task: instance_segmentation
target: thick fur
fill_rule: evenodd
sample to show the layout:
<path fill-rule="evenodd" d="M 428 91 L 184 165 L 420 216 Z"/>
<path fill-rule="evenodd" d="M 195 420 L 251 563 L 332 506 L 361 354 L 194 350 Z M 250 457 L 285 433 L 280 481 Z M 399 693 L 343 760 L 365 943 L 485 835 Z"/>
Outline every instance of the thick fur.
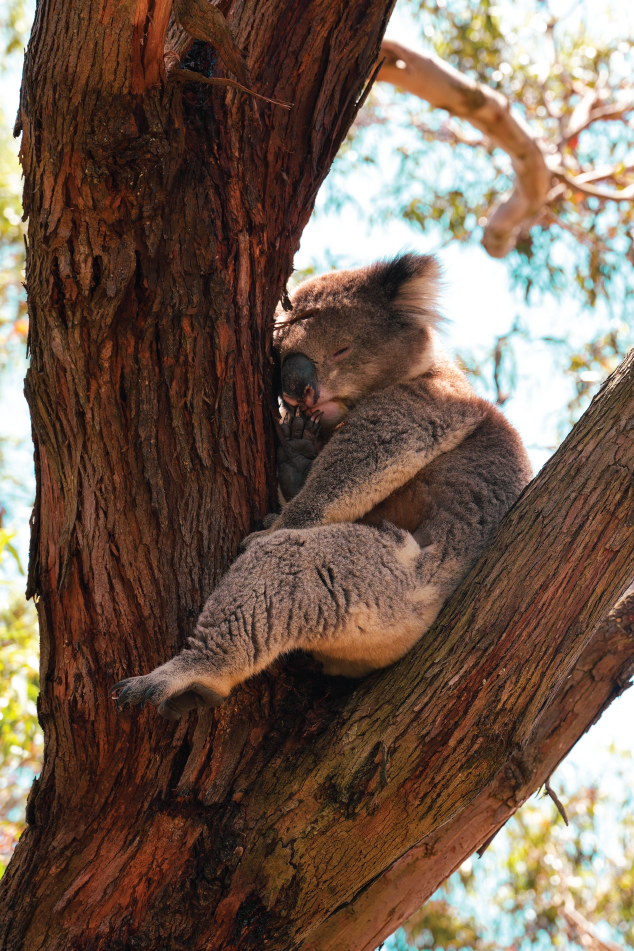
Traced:
<path fill-rule="evenodd" d="M 433 257 L 407 255 L 366 268 L 331 273 L 306 282 L 295 289 L 290 313 L 279 312 L 275 340 L 282 366 L 282 384 L 295 393 L 283 396 L 289 406 L 321 414 L 325 445 L 313 462 L 302 462 L 300 487 L 268 530 L 249 536 L 247 551 L 240 556 L 207 601 L 188 649 L 148 675 L 123 681 L 116 688 L 119 704 L 151 701 L 166 717 L 176 718 L 189 708 L 219 704 L 234 687 L 292 648 L 304 648 L 322 662 L 326 673 L 358 677 L 400 659 L 430 627 L 444 603 L 481 554 L 496 527 L 531 477 L 530 465 L 518 435 L 497 409 L 476 395 L 459 369 L 444 355 L 435 329 L 438 268 Z M 284 374 L 284 361 L 292 357 L 296 372 Z"/>

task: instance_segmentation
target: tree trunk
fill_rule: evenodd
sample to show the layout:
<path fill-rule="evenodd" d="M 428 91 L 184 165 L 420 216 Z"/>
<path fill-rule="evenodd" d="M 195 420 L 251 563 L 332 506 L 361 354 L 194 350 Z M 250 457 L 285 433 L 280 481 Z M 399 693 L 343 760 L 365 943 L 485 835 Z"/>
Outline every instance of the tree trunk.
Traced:
<path fill-rule="evenodd" d="M 121 676 L 146 672 L 173 655 L 193 629 L 198 612 L 244 536 L 270 504 L 272 451 L 268 326 L 319 186 L 350 123 L 377 53 L 390 4 L 382 0 L 236 3 L 231 23 L 258 92 L 295 103 L 290 113 L 273 106 L 257 107 L 240 92 L 168 84 L 147 51 L 162 47 L 153 31 L 167 29 L 167 0 L 101 5 L 41 1 L 25 68 L 22 107 L 32 364 L 26 385 L 33 418 L 38 490 L 33 526 L 30 591 L 37 596 L 42 633 L 41 719 L 47 740 L 44 770 L 29 799 L 28 825 L 3 882 L 0 934 L 5 949 L 205 949 L 370 947 L 368 929 L 337 945 L 337 935 L 370 893 L 417 843 L 426 840 L 423 896 L 492 833 L 541 780 L 539 729 L 551 718 L 571 746 L 589 719 L 561 702 L 562 688 L 598 621 L 625 585 L 634 550 L 631 510 L 634 463 L 634 358 L 615 374 L 561 450 L 524 495 L 434 628 L 405 661 L 358 684 L 321 677 L 300 655 L 249 681 L 218 711 L 193 713 L 176 724 L 158 718 L 154 709 L 116 716 L 106 690 Z M 501 810 L 481 809 L 482 795 L 498 796 L 508 774 L 516 797 Z M 197 42 L 185 65 L 205 73 L 211 60 L 209 48 Z M 622 654 L 605 675 L 611 687 L 631 661 Z M 595 715 L 607 697 L 586 691 Z M 472 812 L 470 832 L 453 839 Z"/>
<path fill-rule="evenodd" d="M 1 917 L 7 947 L 98 947 L 140 927 L 151 907 L 164 905 L 166 884 L 188 867 L 203 828 L 172 792 L 189 758 L 195 721 L 176 731 L 154 716 L 116 717 L 107 689 L 123 674 L 151 669 L 173 655 L 192 632 L 200 609 L 244 538 L 274 499 L 270 323 L 318 189 L 354 116 L 376 57 L 394 0 L 237 2 L 230 22 L 237 43 L 246 53 L 255 91 L 294 103 L 292 110 L 257 103 L 243 92 L 163 81 L 163 47 L 172 0 L 121 0 L 110 4 L 40 0 L 24 70 L 20 117 L 29 245 L 27 269 L 32 364 L 25 384 L 33 421 L 37 483 L 28 594 L 37 596 L 42 638 L 40 717 L 45 734 L 45 766 L 29 800 L 29 827 L 5 882 L 11 909 Z M 209 76 L 214 50 L 198 41 L 184 65 Z M 245 722 L 261 723 L 259 690 L 243 693 Z"/>

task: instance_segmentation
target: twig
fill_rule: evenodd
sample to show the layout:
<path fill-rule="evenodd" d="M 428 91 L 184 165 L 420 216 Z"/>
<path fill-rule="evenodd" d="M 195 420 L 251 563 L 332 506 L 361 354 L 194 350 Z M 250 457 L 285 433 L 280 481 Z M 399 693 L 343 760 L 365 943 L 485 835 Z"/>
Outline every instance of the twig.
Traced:
<path fill-rule="evenodd" d="M 545 793 L 551 798 L 564 821 L 567 827 L 570 824 L 564 807 L 557 795 L 550 785 L 550 776 L 544 784 Z"/>
<path fill-rule="evenodd" d="M 600 239 L 589 234 L 587 230 L 576 224 L 562 219 L 549 208 L 544 217 L 544 222 L 556 224 L 563 230 L 567 231 L 576 237 L 580 243 L 584 244 L 588 247 L 596 248 L 601 251 L 608 251 L 607 245 Z M 564 186 L 557 186 L 562 188 Z"/>
<path fill-rule="evenodd" d="M 210 85 L 227 85 L 238 89 L 253 97 L 260 99 L 266 102 L 280 106 L 285 109 L 290 110 L 294 104 L 269 98 L 258 94 L 237 82 L 226 78 L 209 78 L 200 73 L 186 69 L 174 69 L 169 72 L 169 78 L 183 83 L 198 82 Z"/>
<path fill-rule="evenodd" d="M 621 119 L 629 112 L 634 109 L 634 101 L 631 100 L 626 102 L 611 104 L 597 109 L 589 113 L 587 116 L 579 117 L 579 121 L 573 125 L 574 112 L 567 130 L 564 135 L 565 140 L 572 139 L 597 121 L 607 121 Z"/>
<path fill-rule="evenodd" d="M 596 103 L 599 97 L 597 91 L 593 88 L 588 88 L 584 95 L 575 107 L 571 115 L 564 133 L 564 139 L 570 139 L 577 135 L 590 124 L 590 116 L 592 108 Z"/>
<path fill-rule="evenodd" d="M 590 939 L 591 943 L 602 951 L 623 951 L 622 946 L 601 938 L 596 929 L 570 902 L 565 904 L 560 913 L 569 925 L 573 926 L 581 936 Z"/>
<path fill-rule="evenodd" d="M 634 199 L 634 183 L 619 191 L 602 188 L 587 184 L 588 179 L 584 176 L 573 176 L 560 166 L 556 166 L 550 169 L 554 175 L 573 189 L 581 193 L 591 197 L 596 197 L 605 200 L 621 201 Z M 586 181 L 579 181 L 582 177 Z"/>
<path fill-rule="evenodd" d="M 576 183 L 584 183 L 610 179 L 615 180 L 621 177 L 623 174 L 634 170 L 634 164 L 625 165 L 621 168 L 622 163 L 605 165 L 582 173 L 573 177 Z M 617 171 L 620 167 L 621 171 Z"/>

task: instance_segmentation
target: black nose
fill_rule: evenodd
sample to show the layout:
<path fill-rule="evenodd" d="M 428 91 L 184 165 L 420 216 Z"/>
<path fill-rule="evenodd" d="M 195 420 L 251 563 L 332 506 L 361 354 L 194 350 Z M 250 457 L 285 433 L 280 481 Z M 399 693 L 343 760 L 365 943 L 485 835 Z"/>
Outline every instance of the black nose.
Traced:
<path fill-rule="evenodd" d="M 308 357 L 300 353 L 290 355 L 284 360 L 281 373 L 282 393 L 300 402 L 305 402 L 308 394 L 311 398 L 308 402 L 313 405 L 318 402 L 319 394 L 315 365 Z"/>

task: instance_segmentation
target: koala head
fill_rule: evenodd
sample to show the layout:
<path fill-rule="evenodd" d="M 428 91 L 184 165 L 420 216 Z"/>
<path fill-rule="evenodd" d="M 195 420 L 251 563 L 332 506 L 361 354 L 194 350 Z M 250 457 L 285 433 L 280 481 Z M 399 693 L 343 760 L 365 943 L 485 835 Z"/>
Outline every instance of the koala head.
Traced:
<path fill-rule="evenodd" d="M 331 428 L 341 421 L 356 402 L 368 394 L 392 384 L 414 378 L 429 369 L 434 359 L 433 328 L 439 319 L 436 309 L 440 269 L 435 257 L 408 253 L 389 261 L 382 261 L 367 267 L 328 273 L 304 282 L 296 288 L 291 297 L 292 310 L 286 312 L 279 308 L 276 317 L 274 344 L 280 356 L 282 401 L 289 406 L 322 412 L 322 427 Z"/>

